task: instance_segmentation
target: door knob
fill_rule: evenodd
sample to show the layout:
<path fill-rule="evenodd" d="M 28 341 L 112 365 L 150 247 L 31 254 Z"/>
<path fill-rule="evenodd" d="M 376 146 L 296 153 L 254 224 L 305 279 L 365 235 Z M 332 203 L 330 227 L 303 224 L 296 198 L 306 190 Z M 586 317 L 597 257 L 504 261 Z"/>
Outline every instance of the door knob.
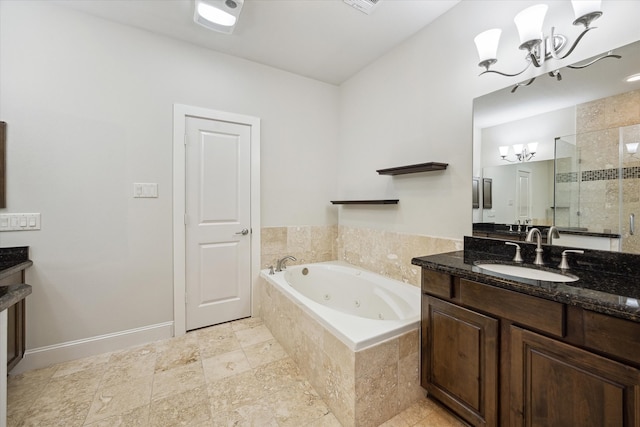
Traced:
<path fill-rule="evenodd" d="M 244 229 L 239 232 L 234 233 L 237 235 L 247 235 L 249 232 L 249 230 L 245 228 L 246 229 Z"/>

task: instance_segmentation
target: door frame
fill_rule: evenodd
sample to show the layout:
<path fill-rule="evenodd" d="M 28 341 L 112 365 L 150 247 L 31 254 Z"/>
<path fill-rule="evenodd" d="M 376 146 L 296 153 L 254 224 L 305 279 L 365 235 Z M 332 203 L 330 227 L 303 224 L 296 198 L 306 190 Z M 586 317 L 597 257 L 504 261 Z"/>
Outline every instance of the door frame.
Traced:
<path fill-rule="evenodd" d="M 184 219 L 186 210 L 186 152 L 185 148 L 186 128 L 186 121 L 188 117 L 194 117 L 236 123 L 251 126 L 250 137 L 251 176 L 250 180 L 251 202 L 250 214 L 251 258 L 251 315 L 255 314 L 257 307 L 255 296 L 255 289 L 259 278 L 260 264 L 261 231 L 260 220 L 260 118 L 181 104 L 173 104 L 173 265 L 174 315 L 174 336 L 180 336 L 186 334 L 186 236 Z"/>

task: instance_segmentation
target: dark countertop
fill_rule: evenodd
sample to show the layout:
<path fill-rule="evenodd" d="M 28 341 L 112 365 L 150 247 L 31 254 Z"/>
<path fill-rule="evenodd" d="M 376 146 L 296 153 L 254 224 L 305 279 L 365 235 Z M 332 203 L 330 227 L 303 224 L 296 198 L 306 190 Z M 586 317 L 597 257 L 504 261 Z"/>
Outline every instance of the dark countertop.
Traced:
<path fill-rule="evenodd" d="M 584 254 L 569 254 L 569 262 L 572 268 L 566 272 L 579 277 L 577 282 L 551 282 L 520 278 L 489 272 L 474 265 L 476 261 L 489 261 L 511 264 L 515 248 L 505 245 L 502 240 L 465 237 L 465 250 L 429 256 L 412 258 L 412 264 L 428 269 L 458 276 L 467 279 L 575 306 L 640 323 L 640 256 L 613 252 L 586 250 Z M 535 245 L 519 241 L 525 263 L 520 265 L 532 268 L 549 269 L 557 272 L 561 252 L 565 249 L 576 249 L 557 246 L 543 246 L 545 253 L 545 267 L 539 267 L 532 264 Z"/>
<path fill-rule="evenodd" d="M 30 260 L 20 262 L 2 263 L 0 261 L 0 280 L 22 270 L 23 270 L 31 266 L 34 263 Z"/>
<path fill-rule="evenodd" d="M 28 255 L 28 247 L 13 247 L 11 248 L 0 248 L 0 280 L 27 268 L 33 264 Z M 0 286 L 0 311 L 4 310 L 23 299 L 27 296 L 32 293 L 32 286 L 23 283 L 6 286 Z"/>
<path fill-rule="evenodd" d="M 15 285 L 4 286 L 0 287 L 0 311 L 4 310 L 10 307 L 25 298 L 32 293 L 32 289 L 31 285 L 25 284 L 17 284 Z"/>
<path fill-rule="evenodd" d="M 507 238 L 521 237 L 524 238 L 527 234 L 525 230 L 526 226 L 522 225 L 520 233 L 517 231 L 518 227 L 516 224 L 511 226 L 512 231 L 509 231 L 509 224 L 485 223 L 473 223 L 473 231 L 503 235 Z M 621 234 L 590 231 L 588 229 L 578 228 L 569 228 L 557 227 L 559 232 L 563 234 L 597 237 L 608 238 L 621 238 Z M 549 226 L 532 225 L 531 228 L 534 227 L 539 229 L 545 237 L 547 232 L 548 232 Z"/>

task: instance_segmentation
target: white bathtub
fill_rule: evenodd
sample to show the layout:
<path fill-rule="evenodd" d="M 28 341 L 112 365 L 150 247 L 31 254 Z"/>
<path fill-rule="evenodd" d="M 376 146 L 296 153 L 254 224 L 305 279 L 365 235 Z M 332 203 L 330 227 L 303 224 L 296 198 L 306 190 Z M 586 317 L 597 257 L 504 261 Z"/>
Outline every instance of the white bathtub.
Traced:
<path fill-rule="evenodd" d="M 288 267 L 285 271 L 270 275 L 268 270 L 262 270 L 261 276 L 280 289 L 296 304 L 320 323 L 353 351 L 358 351 L 418 328 L 420 323 L 420 288 L 378 275 L 343 262 L 328 262 Z"/>

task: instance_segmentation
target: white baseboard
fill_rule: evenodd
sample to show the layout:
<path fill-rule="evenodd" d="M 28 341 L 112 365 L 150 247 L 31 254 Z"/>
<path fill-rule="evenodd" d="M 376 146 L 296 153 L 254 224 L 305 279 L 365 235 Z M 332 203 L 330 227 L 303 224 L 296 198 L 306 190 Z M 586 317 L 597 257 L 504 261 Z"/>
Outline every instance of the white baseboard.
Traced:
<path fill-rule="evenodd" d="M 152 325 L 73 341 L 32 349 L 26 350 L 24 358 L 11 372 L 12 375 L 35 369 L 46 367 L 55 364 L 114 351 L 155 341 L 173 337 L 173 329 L 174 321 Z"/>

